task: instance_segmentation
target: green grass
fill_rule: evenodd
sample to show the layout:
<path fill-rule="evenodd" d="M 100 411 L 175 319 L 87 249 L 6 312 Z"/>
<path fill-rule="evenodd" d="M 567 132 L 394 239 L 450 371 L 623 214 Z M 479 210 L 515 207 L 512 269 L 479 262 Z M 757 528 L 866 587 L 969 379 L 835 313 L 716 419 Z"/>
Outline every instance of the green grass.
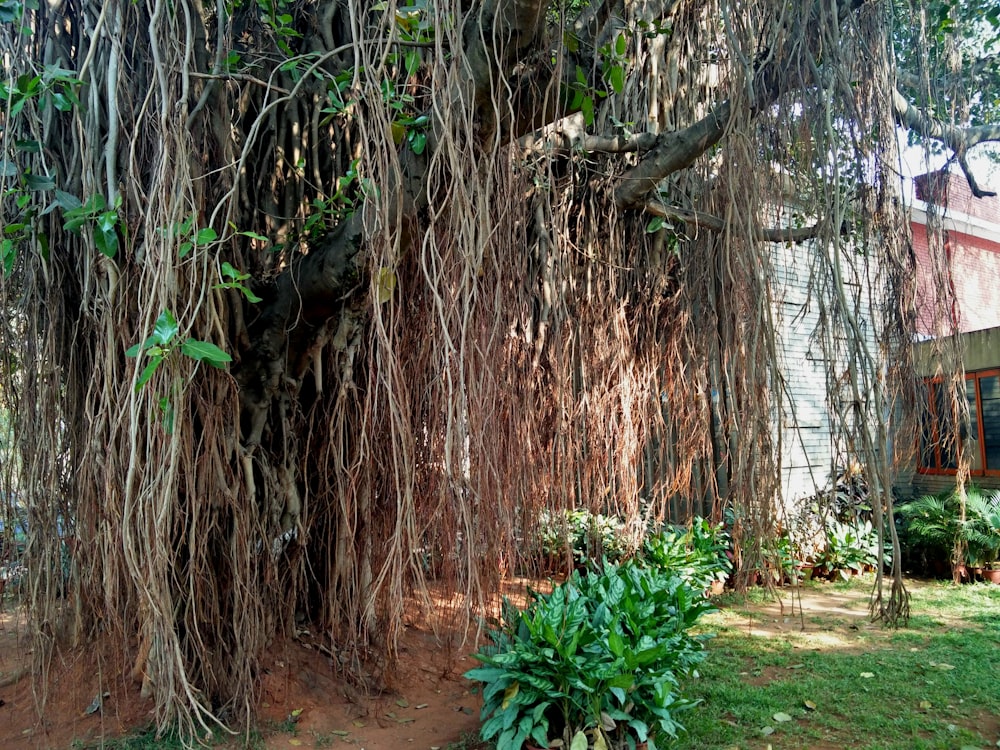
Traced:
<path fill-rule="evenodd" d="M 84 742 L 79 739 L 72 744 L 72 750 L 189 750 L 190 747 L 210 748 L 240 748 L 244 750 L 255 750 L 264 747 L 264 740 L 259 731 L 252 731 L 249 737 L 240 736 L 235 738 L 221 732 L 208 739 L 195 740 L 193 745 L 185 745 L 177 733 L 172 731 L 158 737 L 154 727 L 147 727 L 131 733 L 123 737 Z M 317 747 L 323 747 L 317 743 Z"/>
<path fill-rule="evenodd" d="M 913 592 L 910 626 L 896 630 L 870 628 L 865 617 L 806 612 L 807 632 L 797 632 L 798 612 L 784 625 L 784 631 L 766 636 L 749 634 L 746 615 L 759 609 L 759 605 L 731 599 L 725 611 L 706 617 L 705 629 L 718 634 L 708 645 L 709 655 L 688 693 L 702 703 L 682 718 L 688 732 L 668 747 L 677 750 L 724 748 L 867 748 L 871 750 L 950 750 L 997 747 L 1000 735 L 1000 603 L 1000 587 L 985 585 L 962 586 L 923 584 Z M 864 614 L 871 581 L 823 586 L 824 592 L 859 595 L 848 609 Z M 775 713 L 789 714 L 791 721 L 774 721 Z"/>

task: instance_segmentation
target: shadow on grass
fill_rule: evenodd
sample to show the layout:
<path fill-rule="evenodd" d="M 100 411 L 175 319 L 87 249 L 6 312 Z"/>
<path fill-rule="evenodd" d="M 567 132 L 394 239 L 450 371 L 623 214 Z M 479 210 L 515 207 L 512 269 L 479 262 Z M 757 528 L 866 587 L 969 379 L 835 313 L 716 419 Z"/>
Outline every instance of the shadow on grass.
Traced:
<path fill-rule="evenodd" d="M 787 622 L 777 609 L 777 622 L 759 630 L 743 620 L 756 617 L 758 623 L 776 619 L 774 604 L 733 603 L 741 610 L 721 612 L 707 619 L 706 629 L 717 629 L 717 637 L 708 643 L 709 656 L 688 693 L 701 704 L 684 716 L 687 733 L 667 746 L 676 750 L 743 748 L 870 748 L 871 750 L 955 750 L 962 747 L 995 747 L 1000 738 L 1000 593 L 983 586 L 946 587 L 929 584 L 913 587 L 913 617 L 909 627 L 892 630 L 869 623 L 861 606 L 847 618 L 842 596 L 865 603 L 871 582 L 859 582 L 829 591 L 831 601 L 824 603 L 825 588 L 811 589 L 802 598 L 804 613 Z"/>

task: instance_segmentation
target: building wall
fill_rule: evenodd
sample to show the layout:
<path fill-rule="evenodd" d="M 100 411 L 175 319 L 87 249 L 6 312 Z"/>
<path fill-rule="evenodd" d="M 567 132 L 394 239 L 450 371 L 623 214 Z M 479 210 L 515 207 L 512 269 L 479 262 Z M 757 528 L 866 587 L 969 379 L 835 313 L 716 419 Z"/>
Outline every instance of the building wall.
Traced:
<path fill-rule="evenodd" d="M 974 198 L 966 181 L 961 175 L 933 173 L 916 180 L 917 198 L 912 209 L 912 231 L 917 273 L 917 332 L 921 337 L 949 335 L 954 332 L 967 332 L 1000 326 L 1000 201 L 998 197 Z M 943 220 L 946 242 L 946 262 L 948 270 L 947 282 L 951 293 L 940 298 L 934 282 L 934 266 L 929 248 L 926 224 L 928 220 L 928 199 L 946 207 Z"/>
<path fill-rule="evenodd" d="M 961 334 L 960 348 L 964 370 L 969 373 L 1000 368 L 1000 326 Z M 916 471 L 915 459 L 913 464 L 901 470 L 895 485 L 897 496 L 904 498 L 915 497 L 925 494 L 936 494 L 955 488 L 955 476 L 946 474 L 929 474 Z M 931 341 L 917 344 L 914 351 L 914 364 L 919 377 L 933 377 L 938 374 L 938 366 L 935 356 L 935 347 Z M 990 489 L 1000 489 L 1000 476 L 974 476 L 971 481 L 979 487 Z M 1000 288 L 1000 275 L 994 275 L 996 285 Z"/>
<path fill-rule="evenodd" d="M 785 380 L 780 417 L 777 421 L 782 447 L 782 493 L 787 505 L 793 506 L 795 500 L 813 495 L 819 490 L 829 487 L 833 474 L 845 458 L 840 452 L 845 442 L 837 437 L 844 429 L 838 428 L 836 413 L 832 405 L 839 395 L 836 391 L 837 377 L 843 378 L 847 370 L 846 361 L 832 354 L 833 347 L 844 346 L 845 335 L 842 331 L 822 330 L 821 324 L 823 292 L 813 270 L 818 250 L 813 243 L 772 246 L 772 292 L 777 346 Z M 851 274 L 853 258 L 845 258 L 842 266 L 847 276 L 845 285 L 871 351 L 876 352 L 872 319 L 868 306 L 867 280 Z"/>

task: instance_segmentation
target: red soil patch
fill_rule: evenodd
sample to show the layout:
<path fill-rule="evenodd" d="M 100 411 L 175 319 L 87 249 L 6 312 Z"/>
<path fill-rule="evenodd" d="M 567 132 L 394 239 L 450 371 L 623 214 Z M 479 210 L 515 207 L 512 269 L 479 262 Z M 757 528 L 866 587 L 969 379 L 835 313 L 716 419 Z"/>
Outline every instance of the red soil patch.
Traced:
<path fill-rule="evenodd" d="M 139 686 L 127 677 L 127 669 L 121 662 L 92 651 L 79 650 L 69 655 L 56 652 L 47 668 L 52 683 L 45 695 L 41 694 L 30 673 L 32 662 L 32 644 L 23 634 L 18 615 L 8 608 L 0 616 L 0 746 L 6 750 L 46 750 L 71 747 L 76 740 L 88 745 L 105 737 L 117 737 L 149 722 L 152 703 L 139 697 Z M 99 696 L 103 699 L 101 710 L 86 711 Z"/>

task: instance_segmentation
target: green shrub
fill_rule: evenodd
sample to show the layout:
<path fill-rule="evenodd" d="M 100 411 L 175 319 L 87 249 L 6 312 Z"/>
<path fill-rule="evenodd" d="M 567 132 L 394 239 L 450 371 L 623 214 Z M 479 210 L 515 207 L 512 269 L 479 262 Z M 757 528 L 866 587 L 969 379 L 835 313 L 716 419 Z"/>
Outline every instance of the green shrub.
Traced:
<path fill-rule="evenodd" d="M 607 564 L 602 572 L 577 573 L 550 594 L 535 593 L 523 613 L 506 604 L 502 626 L 490 631 L 492 646 L 483 648 L 474 656 L 484 665 L 466 672 L 466 678 L 482 683 L 483 700 L 481 737 L 496 742 L 498 750 L 519 750 L 527 740 L 543 747 L 560 738 L 565 748 L 635 748 L 637 743 L 647 742 L 650 750 L 656 750 L 657 737 L 674 737 L 681 728 L 676 714 L 694 705 L 680 697 L 680 681 L 689 676 L 703 657 L 703 638 L 688 633 L 699 617 L 712 608 L 708 601 L 679 577 L 631 560 L 620 565 Z"/>
<path fill-rule="evenodd" d="M 585 510 L 567 510 L 554 513 L 543 511 L 539 521 L 537 536 L 538 548 L 541 555 L 549 559 L 563 557 L 568 547 L 571 551 L 575 565 L 584 566 L 590 560 L 602 560 L 617 561 L 623 557 L 627 548 L 623 522 L 617 517 L 598 514 Z"/>
<path fill-rule="evenodd" d="M 849 523 L 833 521 L 827 529 L 827 546 L 816 561 L 817 565 L 831 571 L 838 571 L 846 580 L 852 573 L 860 573 L 869 568 L 891 564 L 891 555 L 886 548 L 880 549 L 877 531 L 867 519 L 863 522 Z"/>
<path fill-rule="evenodd" d="M 984 491 L 974 487 L 968 487 L 965 495 L 966 519 L 961 520 L 961 500 L 956 490 L 938 495 L 925 495 L 898 508 L 898 513 L 911 548 L 909 552 L 914 557 L 923 557 L 928 560 L 951 560 L 959 547 L 965 548 L 965 561 L 974 566 L 991 565 L 1000 555 L 1000 491 Z"/>
<path fill-rule="evenodd" d="M 695 590 L 704 591 L 716 580 L 725 581 L 731 572 L 732 563 L 729 557 L 730 540 L 722 524 L 713 524 L 704 518 L 696 517 L 689 527 L 668 527 L 647 538 L 644 544 L 643 553 L 648 562 L 666 572 L 680 577 Z"/>

